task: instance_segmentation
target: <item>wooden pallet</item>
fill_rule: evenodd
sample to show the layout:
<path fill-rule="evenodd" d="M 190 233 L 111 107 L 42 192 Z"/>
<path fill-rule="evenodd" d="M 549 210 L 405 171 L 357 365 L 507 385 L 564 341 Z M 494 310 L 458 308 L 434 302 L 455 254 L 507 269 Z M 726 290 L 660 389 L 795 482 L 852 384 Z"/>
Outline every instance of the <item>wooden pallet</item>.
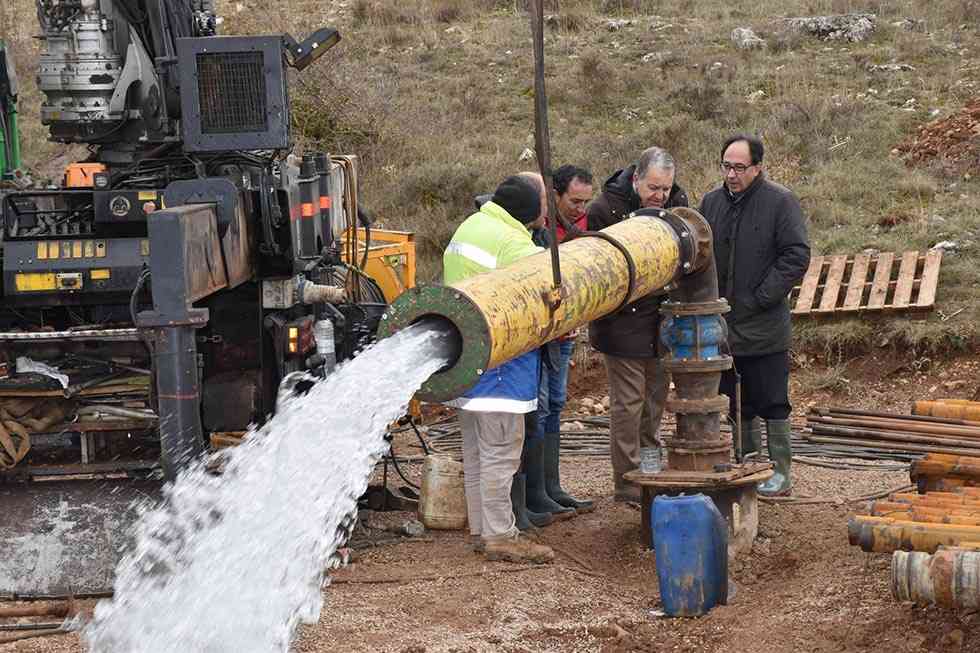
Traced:
<path fill-rule="evenodd" d="M 931 249 L 924 253 L 909 251 L 899 254 L 888 252 L 871 255 L 867 254 L 822 256 L 812 256 L 809 268 L 800 286 L 795 287 L 790 296 L 793 315 L 804 316 L 877 312 L 902 312 L 932 310 L 934 306 L 942 254 L 941 249 Z"/>

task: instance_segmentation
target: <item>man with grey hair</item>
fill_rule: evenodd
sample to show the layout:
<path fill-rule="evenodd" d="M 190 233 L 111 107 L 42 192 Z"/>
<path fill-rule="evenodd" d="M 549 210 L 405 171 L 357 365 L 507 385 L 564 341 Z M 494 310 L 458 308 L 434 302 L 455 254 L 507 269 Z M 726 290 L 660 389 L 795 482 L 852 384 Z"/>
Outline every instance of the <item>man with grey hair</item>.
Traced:
<path fill-rule="evenodd" d="M 658 358 L 661 295 L 648 295 L 591 324 L 589 329 L 590 345 L 603 354 L 609 382 L 611 433 L 611 458 L 616 501 L 640 503 L 640 489 L 623 479 L 623 474 L 639 466 L 639 448 L 659 446 L 658 434 L 668 389 L 668 378 Z M 671 208 L 688 206 L 687 194 L 675 181 L 676 163 L 669 153 L 658 147 L 651 147 L 642 152 L 636 163 L 613 174 L 605 183 L 599 197 L 588 207 L 587 218 L 589 230 L 599 230 L 621 221 L 640 208 Z"/>

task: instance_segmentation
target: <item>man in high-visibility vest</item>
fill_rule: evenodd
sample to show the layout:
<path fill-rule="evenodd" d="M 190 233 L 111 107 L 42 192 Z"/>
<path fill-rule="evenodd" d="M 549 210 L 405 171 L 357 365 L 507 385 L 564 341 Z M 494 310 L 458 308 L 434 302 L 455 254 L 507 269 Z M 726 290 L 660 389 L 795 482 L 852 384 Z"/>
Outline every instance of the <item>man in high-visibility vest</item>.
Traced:
<path fill-rule="evenodd" d="M 524 435 L 524 415 L 537 407 L 539 353 L 534 350 L 483 373 L 479 382 L 463 396 L 448 403 L 458 408 L 463 438 L 464 480 L 470 534 L 476 551 L 482 551 L 488 560 L 542 563 L 552 560 L 555 555 L 550 548 L 528 539 L 517 529 L 510 496 L 512 479 L 519 466 Z M 491 199 L 459 226 L 444 254 L 444 283 L 449 284 L 505 266 L 542 250 L 533 243 L 528 227 L 539 221 L 541 213 L 541 184 L 524 176 L 507 177 L 496 189 Z"/>

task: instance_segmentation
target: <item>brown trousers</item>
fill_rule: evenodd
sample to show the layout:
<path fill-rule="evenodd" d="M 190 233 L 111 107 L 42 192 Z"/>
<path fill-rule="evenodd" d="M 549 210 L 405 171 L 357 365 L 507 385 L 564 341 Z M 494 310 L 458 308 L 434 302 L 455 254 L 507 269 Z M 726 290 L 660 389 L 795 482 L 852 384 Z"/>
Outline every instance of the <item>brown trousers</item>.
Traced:
<path fill-rule="evenodd" d="M 616 494 L 636 490 L 622 479 L 622 475 L 639 467 L 639 448 L 659 445 L 659 429 L 669 386 L 668 377 L 659 359 L 653 358 L 628 358 L 604 355 L 604 360 L 607 371 L 610 395 L 610 444 L 614 483 Z"/>

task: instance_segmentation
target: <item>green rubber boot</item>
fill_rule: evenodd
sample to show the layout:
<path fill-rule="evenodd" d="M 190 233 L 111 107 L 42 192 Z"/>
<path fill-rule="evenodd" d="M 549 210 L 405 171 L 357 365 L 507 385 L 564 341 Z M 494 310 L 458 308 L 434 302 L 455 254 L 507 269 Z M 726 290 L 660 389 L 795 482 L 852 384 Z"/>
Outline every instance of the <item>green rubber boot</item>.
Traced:
<path fill-rule="evenodd" d="M 743 462 L 751 454 L 757 454 L 761 451 L 762 429 L 761 421 L 758 417 L 750 420 L 744 420 L 741 422 L 740 443 L 742 458 L 739 462 Z"/>
<path fill-rule="evenodd" d="M 765 496 L 783 496 L 791 494 L 791 478 L 790 473 L 792 452 L 790 439 L 791 429 L 789 420 L 766 420 L 769 457 L 774 464 L 774 473 L 772 477 L 758 485 L 759 494 Z"/>
<path fill-rule="evenodd" d="M 571 496 L 561 487 L 560 478 L 560 434 L 556 433 L 544 435 L 544 468 L 546 487 L 546 491 L 552 500 L 562 506 L 572 508 L 578 513 L 590 512 L 595 508 L 592 500 L 579 500 Z"/>

